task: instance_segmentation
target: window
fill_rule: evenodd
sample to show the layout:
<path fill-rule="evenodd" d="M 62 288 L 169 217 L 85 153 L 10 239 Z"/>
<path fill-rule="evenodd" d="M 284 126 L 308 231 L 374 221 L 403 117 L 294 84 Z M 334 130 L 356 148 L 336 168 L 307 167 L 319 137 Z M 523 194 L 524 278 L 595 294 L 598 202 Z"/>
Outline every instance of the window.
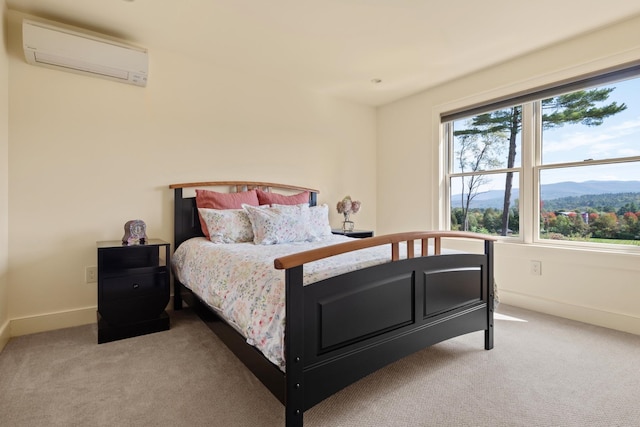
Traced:
<path fill-rule="evenodd" d="M 450 168 L 449 185 L 451 197 L 451 229 L 503 235 L 519 235 L 519 227 L 515 226 L 518 221 L 514 216 L 518 210 L 516 203 L 518 196 L 520 169 L 521 126 L 522 106 L 513 106 L 450 122 L 447 127 L 450 135 Z"/>
<path fill-rule="evenodd" d="M 533 92 L 471 109 L 443 115 L 442 120 L 447 150 L 446 186 L 450 203 L 450 228 L 504 236 L 525 241 L 565 242 L 587 244 L 640 245 L 640 65 Z"/>

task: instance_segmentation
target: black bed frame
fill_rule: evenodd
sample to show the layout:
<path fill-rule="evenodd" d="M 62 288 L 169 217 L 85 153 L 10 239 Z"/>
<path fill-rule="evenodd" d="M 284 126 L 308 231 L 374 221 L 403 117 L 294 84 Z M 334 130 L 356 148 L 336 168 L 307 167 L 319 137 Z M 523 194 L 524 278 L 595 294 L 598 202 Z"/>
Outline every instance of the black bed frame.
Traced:
<path fill-rule="evenodd" d="M 174 280 L 174 309 L 181 310 L 183 297 L 221 339 L 285 406 L 286 427 L 303 426 L 303 412 L 352 383 L 385 366 L 417 351 L 442 341 L 475 331 L 484 331 L 484 349 L 493 349 L 494 290 L 493 285 L 493 237 L 457 232 L 415 232 L 367 238 L 280 258 L 274 261 L 274 267 L 285 270 L 286 288 L 285 360 L 286 374 L 268 360 L 178 281 Z M 409 257 L 345 274 L 303 286 L 303 264 L 312 260 L 362 248 L 392 243 L 392 258 L 397 260 L 398 242 L 407 242 Z M 183 197 L 183 187 L 232 186 L 238 191 L 252 188 L 298 190 L 310 190 L 310 205 L 317 203 L 317 190 L 278 184 L 237 181 L 171 184 L 175 197 L 175 249 L 187 239 L 202 235 L 194 197 Z M 423 254 L 427 252 L 429 239 L 434 239 L 437 255 L 443 237 L 480 239 L 484 241 L 484 254 L 454 254 L 413 257 L 413 240 L 422 240 Z"/>

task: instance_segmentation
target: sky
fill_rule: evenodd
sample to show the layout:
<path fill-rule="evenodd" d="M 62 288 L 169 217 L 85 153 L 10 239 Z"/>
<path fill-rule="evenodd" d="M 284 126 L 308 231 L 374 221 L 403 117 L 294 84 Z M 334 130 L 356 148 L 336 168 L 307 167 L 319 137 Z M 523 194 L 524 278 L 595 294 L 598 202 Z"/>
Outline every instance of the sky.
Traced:
<path fill-rule="evenodd" d="M 610 95 L 608 102 L 615 101 L 619 104 L 623 103 L 627 105 L 627 109 L 615 115 L 605 119 L 603 125 L 590 127 L 582 125 L 566 125 L 560 128 L 543 131 L 543 164 L 618 157 L 640 156 L 640 78 L 636 78 L 609 85 L 616 88 Z M 548 182 L 599 180 L 640 180 L 640 164 L 634 165 L 615 164 L 615 165 L 581 168 L 572 168 L 566 171 L 548 171 Z"/>
<path fill-rule="evenodd" d="M 589 159 L 595 160 L 616 157 L 640 156 L 640 76 L 634 79 L 613 83 L 607 86 L 616 88 L 609 96 L 608 103 L 615 101 L 619 104 L 625 103 L 628 109 L 605 119 L 601 126 L 567 125 L 543 132 L 543 164 L 583 161 Z M 542 170 L 541 175 L 541 184 L 569 181 L 580 182 L 591 180 L 627 181 L 632 180 L 640 180 L 640 162 L 634 164 L 624 163 L 550 170 Z M 504 174 L 495 175 L 495 180 L 490 180 L 480 191 L 504 189 Z M 516 163 L 520 162 L 520 146 L 518 146 Z M 518 188 L 518 181 L 514 180 L 514 188 Z M 503 156 L 506 166 L 506 151 Z M 456 128 L 460 124 L 456 121 Z"/>

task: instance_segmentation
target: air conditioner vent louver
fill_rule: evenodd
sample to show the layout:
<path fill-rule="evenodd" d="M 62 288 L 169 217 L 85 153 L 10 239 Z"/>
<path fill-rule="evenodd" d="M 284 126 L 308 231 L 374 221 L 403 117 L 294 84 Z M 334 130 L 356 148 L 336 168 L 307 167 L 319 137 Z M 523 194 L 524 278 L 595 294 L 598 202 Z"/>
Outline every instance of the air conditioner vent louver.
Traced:
<path fill-rule="evenodd" d="M 52 65 L 73 70 L 77 70 L 89 73 L 116 78 L 122 80 L 128 80 L 129 73 L 125 71 L 109 67 L 107 67 L 82 61 L 58 56 L 49 54 L 35 52 L 35 61 L 40 64 Z"/>
<path fill-rule="evenodd" d="M 140 86 L 146 86 L 148 69 L 148 55 L 145 49 L 130 46 L 120 42 L 83 33 L 79 31 L 24 19 L 23 24 L 23 45 L 26 59 L 28 63 L 71 72 L 99 77 Z"/>

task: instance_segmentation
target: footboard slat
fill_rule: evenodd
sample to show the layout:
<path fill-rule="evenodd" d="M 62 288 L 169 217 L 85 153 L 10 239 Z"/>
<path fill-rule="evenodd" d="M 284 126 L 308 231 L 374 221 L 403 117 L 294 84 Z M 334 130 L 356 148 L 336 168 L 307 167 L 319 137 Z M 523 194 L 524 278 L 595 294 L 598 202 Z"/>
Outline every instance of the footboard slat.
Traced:
<path fill-rule="evenodd" d="M 414 258 L 415 254 L 414 253 L 415 247 L 414 240 L 408 240 L 406 246 L 407 244 L 407 258 Z"/>

